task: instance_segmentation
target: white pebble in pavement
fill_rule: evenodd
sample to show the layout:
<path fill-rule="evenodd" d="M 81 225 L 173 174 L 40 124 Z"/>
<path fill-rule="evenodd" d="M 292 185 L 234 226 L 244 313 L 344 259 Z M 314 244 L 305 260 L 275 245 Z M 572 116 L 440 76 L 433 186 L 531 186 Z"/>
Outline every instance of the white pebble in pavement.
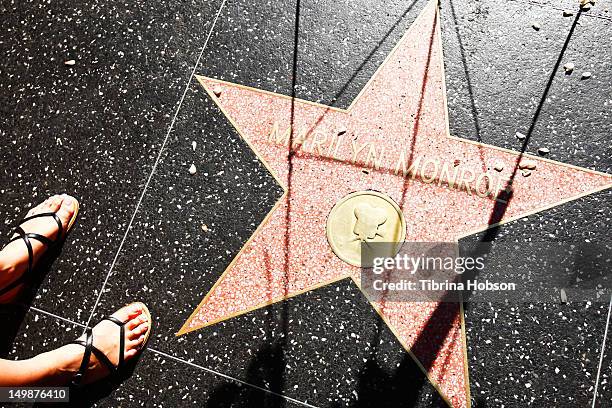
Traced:
<path fill-rule="evenodd" d="M 190 168 L 189 169 L 189 173 L 193 175 L 195 174 L 197 170 L 195 164 L 191 164 Z"/>

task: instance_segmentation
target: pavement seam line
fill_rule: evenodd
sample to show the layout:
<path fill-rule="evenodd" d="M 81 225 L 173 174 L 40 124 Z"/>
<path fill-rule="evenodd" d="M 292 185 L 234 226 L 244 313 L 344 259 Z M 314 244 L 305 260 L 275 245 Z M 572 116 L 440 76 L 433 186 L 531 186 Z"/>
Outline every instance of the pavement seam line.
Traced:
<path fill-rule="evenodd" d="M 319 408 L 307 403 L 284 395 L 256 385 L 247 382 L 223 373 L 200 365 L 183 359 L 164 352 L 147 346 L 146 350 L 156 354 L 207 372 L 212 374 L 243 385 L 268 393 L 305 407 L 314 408 Z M 70 324 L 81 327 L 87 327 L 83 324 L 36 307 L 30 307 L 31 310 Z"/>
<path fill-rule="evenodd" d="M 601 347 L 600 357 L 599 362 L 596 379 L 595 387 L 592 404 L 592 408 L 595 408 L 596 406 L 597 395 L 602 365 L 605 352 L 605 346 L 607 338 L 610 321 L 611 314 L 612 310 L 612 296 L 611 294 L 609 305 L 606 324 L 604 335 Z"/>
<path fill-rule="evenodd" d="M 142 202 L 162 157 L 164 150 L 177 118 L 184 100 L 190 87 L 195 74 L 215 27 L 216 23 L 227 0 L 223 0 L 217 12 L 205 41 L 201 49 L 190 76 L 186 84 L 185 88 L 176 108 L 174 115 L 166 133 L 165 137 L 160 148 L 155 162 L 148 177 L 124 234 L 105 279 L 100 289 L 91 312 L 85 325 L 85 329 L 89 326 L 103 294 L 109 279 L 113 271 L 126 240 Z"/>
<path fill-rule="evenodd" d="M 256 389 L 262 391 L 269 393 L 276 396 L 287 400 L 297 404 L 311 408 L 319 408 L 315 406 L 295 399 L 259 386 L 240 380 L 230 376 L 208 368 L 204 367 L 192 362 L 179 358 L 158 350 L 148 348 L 148 350 L 159 355 L 163 356 L 188 365 L 208 372 L 236 382 Z"/>

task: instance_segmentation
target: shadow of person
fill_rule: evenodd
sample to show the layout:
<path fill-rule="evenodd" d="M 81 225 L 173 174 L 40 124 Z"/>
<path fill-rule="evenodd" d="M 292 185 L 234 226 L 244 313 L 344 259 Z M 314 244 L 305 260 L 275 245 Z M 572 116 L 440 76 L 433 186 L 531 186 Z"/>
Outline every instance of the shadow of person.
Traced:
<path fill-rule="evenodd" d="M 375 358 L 369 358 L 361 368 L 359 372 L 356 393 L 356 399 L 349 407 L 354 408 L 387 408 L 416 407 L 421 406 L 447 408 L 448 406 L 435 388 L 427 387 L 428 380 L 412 358 L 407 353 L 402 359 L 396 369 L 391 372 L 381 366 Z M 432 396 L 426 395 L 429 390 Z"/>
<path fill-rule="evenodd" d="M 33 302 L 36 298 L 40 288 L 47 276 L 57 258 L 60 256 L 63 249 L 63 242 L 51 248 L 50 247 L 40 259 L 30 275 L 26 277 L 19 292 L 11 303 L 0 304 L 0 318 L 3 325 L 3 329 L 0 333 L 0 358 L 7 358 L 13 347 L 16 337 Z"/>
<path fill-rule="evenodd" d="M 214 389 L 207 401 L 206 406 L 218 408 L 232 407 L 275 408 L 286 407 L 286 400 L 275 394 L 284 394 L 284 379 L 286 363 L 284 348 L 285 342 L 281 339 L 273 344 L 265 346 L 258 351 L 248 367 L 245 382 L 257 387 L 246 386 L 235 382 L 226 382 Z M 273 393 L 261 391 L 255 387 L 271 391 Z"/>
<path fill-rule="evenodd" d="M 384 367 L 372 356 L 359 368 L 355 387 L 356 399 L 348 405 L 334 402 L 322 405 L 330 407 L 373 408 L 405 408 L 421 406 L 449 408 L 435 388 L 429 386 L 429 381 L 412 358 L 406 353 L 397 366 L 390 372 L 388 368 Z M 288 406 L 287 401 L 278 395 L 286 395 L 285 378 L 286 361 L 284 348 L 286 345 L 284 341 L 280 340 L 274 344 L 266 346 L 258 351 L 249 365 L 244 381 L 256 387 L 252 387 L 229 381 L 220 385 L 212 391 L 205 406 L 218 408 L 233 407 L 274 408 Z M 301 399 L 297 396 L 291 394 L 292 398 Z M 261 388 L 272 392 L 264 392 L 258 388 Z M 321 405 L 316 402 L 311 402 L 315 405 Z"/>

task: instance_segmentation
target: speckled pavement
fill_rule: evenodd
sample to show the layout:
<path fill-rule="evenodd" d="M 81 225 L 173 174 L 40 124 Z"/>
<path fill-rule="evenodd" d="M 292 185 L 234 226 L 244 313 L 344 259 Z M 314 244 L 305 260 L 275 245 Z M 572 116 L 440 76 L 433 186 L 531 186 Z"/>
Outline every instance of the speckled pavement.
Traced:
<path fill-rule="evenodd" d="M 194 0 L 186 2 L 131 4 L 72 2 L 5 2 L 0 7 L 2 21 L 0 102 L 0 230 L 5 236 L 26 209 L 49 194 L 68 191 L 82 202 L 79 221 L 59 257 L 46 271 L 36 295 L 29 306 L 0 309 L 14 328 L 1 343 L 8 358 L 24 358 L 71 340 L 105 314 L 132 299 L 145 301 L 156 319 L 150 345 L 132 377 L 116 389 L 94 396 L 99 406 L 211 406 L 422 407 L 447 406 L 448 394 L 425 371 L 348 277 L 273 304 L 175 336 L 281 197 L 285 190 L 221 110 L 227 89 L 215 96 L 215 79 L 346 110 L 430 2 L 356 2 L 302 1 L 277 4 Z M 438 11 L 449 135 L 537 156 L 538 147 L 551 149 L 545 158 L 600 173 L 611 173 L 612 76 L 612 3 L 600 0 L 591 10 L 579 13 L 577 2 L 511 1 L 477 2 L 442 0 Z M 611 341 L 604 336 L 609 319 L 609 303 L 506 304 L 470 303 L 464 305 L 465 365 L 469 374 L 469 395 L 452 401 L 454 406 L 490 407 L 497 406 L 611 406 Z M 499 242 L 524 242 L 544 235 L 574 242 L 610 243 L 610 190 L 604 190 L 567 202 L 551 201 L 552 208 L 504 224 L 493 232 Z M 503 255 L 511 268 L 523 265 L 527 249 Z M 547 171 L 544 163 L 527 179 L 536 190 L 539 175 Z M 483 232 L 460 237 L 460 246 L 481 239 Z M 251 102 L 234 114 L 262 113 Z M 592 191 L 587 183 L 575 186 L 577 194 Z M 430 33 L 416 32 L 415 40 L 430 41 Z M 575 62 L 574 73 L 565 74 L 563 64 Z M 207 93 L 201 78 L 213 78 Z M 516 132 L 529 135 L 525 145 Z M 559 198 L 575 196 L 564 189 Z M 555 178 L 553 170 L 543 187 Z M 582 81 L 584 70 L 593 74 Z"/>

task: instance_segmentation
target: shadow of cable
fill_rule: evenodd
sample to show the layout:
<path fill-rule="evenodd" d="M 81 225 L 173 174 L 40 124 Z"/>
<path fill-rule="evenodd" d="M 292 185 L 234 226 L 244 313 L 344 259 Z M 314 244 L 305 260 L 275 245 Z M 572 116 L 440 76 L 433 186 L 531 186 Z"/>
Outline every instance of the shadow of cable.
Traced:
<path fill-rule="evenodd" d="M 296 14 L 294 42 L 294 53 L 292 71 L 292 88 L 291 97 L 292 101 L 290 115 L 291 132 L 286 155 L 289 169 L 286 188 L 287 202 L 285 222 L 286 228 L 285 241 L 284 266 L 286 278 L 285 285 L 288 280 L 291 239 L 290 233 L 291 217 L 291 203 L 292 185 L 294 176 L 292 159 L 296 153 L 293 148 L 296 88 L 298 75 L 299 4 L 298 0 Z M 446 321 L 449 312 L 458 313 L 459 309 L 457 303 L 441 303 L 436 309 L 423 331 L 418 337 L 415 343 L 415 350 L 430 348 L 431 339 L 444 338 L 448 335 L 452 326 L 451 321 Z M 270 369 L 274 384 L 281 391 L 284 387 L 284 360 L 283 351 L 286 347 L 285 340 L 276 345 L 275 359 L 256 358 L 249 370 L 252 376 L 249 381 L 261 381 L 263 377 L 256 375 L 263 370 Z M 509 203 L 512 197 L 511 185 L 518 169 L 520 160 L 525 152 L 547 96 L 565 51 L 580 17 L 578 13 L 569 32 L 551 75 L 545 87 L 544 91 L 533 118 L 527 135 L 515 164 L 511 180 L 508 184 L 509 192 Z M 363 376 L 360 380 L 360 389 L 364 396 L 364 401 L 376 401 L 376 398 L 369 399 L 366 395 L 371 392 L 378 396 L 375 386 L 369 382 L 368 377 L 373 374 L 380 374 L 380 369 L 372 358 L 367 360 L 362 370 Z M 493 226 L 503 219 L 508 207 L 507 203 L 497 202 L 490 215 L 489 224 Z M 211 397 L 211 401 L 221 401 L 237 389 L 230 385 L 222 387 Z M 435 349 L 428 358 L 420 359 L 426 370 L 430 369 L 437 354 Z M 483 241 L 495 239 L 498 229 L 494 227 L 489 230 Z M 337 95 L 342 95 L 348 85 L 357 75 L 356 72 Z M 282 319 L 286 322 L 289 317 L 286 308 Z M 467 62 L 464 60 L 464 67 L 467 73 Z M 478 406 L 485 406 L 484 402 L 480 401 Z M 470 89 L 470 95 L 473 100 L 473 90 Z M 388 379 L 393 380 L 393 376 L 386 375 Z M 456 15 L 453 6 L 452 11 L 455 19 Z M 477 116 L 478 112 L 473 109 L 473 114 Z M 365 65 L 364 61 L 357 71 Z M 374 54 L 373 50 L 368 57 L 369 58 Z M 461 56 L 465 59 L 464 50 Z M 475 108 L 474 100 L 471 107 Z M 481 127 L 477 123 L 477 130 Z M 285 287 L 285 294 L 289 290 Z M 437 345 L 439 351 L 440 341 Z"/>
<path fill-rule="evenodd" d="M 565 52 L 580 18 L 581 12 L 579 11 L 576 16 L 566 38 L 550 76 L 543 91 L 542 96 L 532 119 L 527 136 L 524 141 L 519 155 L 516 160 L 513 172 L 507 187 L 510 187 L 509 196 L 506 203 L 500 202 L 496 202 L 490 216 L 488 224 L 493 227 L 487 230 L 480 242 L 491 242 L 496 238 L 499 232 L 498 224 L 503 218 L 506 212 L 508 205 L 512 198 L 512 182 L 519 168 L 519 164 L 522 157 L 527 148 L 529 141 L 537 123 L 543 106 L 545 102 Z M 419 355 L 420 362 L 428 372 L 432 367 L 435 359 L 440 350 L 442 342 L 440 341 L 432 343 L 431 339 L 440 338 L 446 338 L 452 329 L 452 319 L 448 319 L 449 308 L 455 308 L 457 314 L 460 310 L 458 305 L 453 303 L 447 303 L 443 301 L 438 306 L 425 325 L 424 329 L 419 334 L 412 349 L 418 353 L 418 350 L 428 350 L 426 355 Z M 469 298 L 466 298 L 463 303 L 468 303 Z M 470 278 L 475 278 L 476 274 Z"/>
<path fill-rule="evenodd" d="M 296 0 L 292 67 L 291 102 L 289 122 L 291 131 L 289 135 L 286 156 L 288 166 L 286 192 L 285 226 L 284 245 L 284 271 L 285 277 L 284 282 L 285 286 L 284 291 L 285 297 L 288 293 L 289 269 L 291 255 L 290 251 L 291 245 L 291 213 L 293 180 L 294 176 L 293 161 L 296 151 L 294 147 L 295 127 L 295 103 L 297 96 L 299 52 L 300 0 Z M 418 0 L 414 0 L 377 43 L 344 85 L 332 98 L 334 102 L 343 95 L 351 84 L 394 30 L 416 4 Z M 281 340 L 275 344 L 277 359 L 267 361 L 277 368 L 279 376 L 275 378 L 280 392 L 284 387 L 284 350 L 286 346 L 288 314 L 288 305 L 283 301 L 282 310 L 282 329 L 283 335 Z M 312 130 L 322 121 L 327 111 L 325 111 L 306 134 L 310 135 Z M 259 379 L 257 376 L 249 377 L 248 381 L 253 383 Z M 254 364 L 259 364 L 257 359 Z"/>
<path fill-rule="evenodd" d="M 523 157 L 538 121 L 543 107 L 560 66 L 568 46 L 582 13 L 582 9 L 579 8 L 561 49 L 552 71 L 549 77 L 523 142 L 521 148 L 520 153 L 515 161 L 514 167 L 511 175 L 506 185 L 509 196 L 506 200 L 508 203 L 496 202 L 491 214 L 490 219 L 488 224 L 495 227 L 488 229 L 483 237 L 482 242 L 488 242 L 493 241 L 499 232 L 498 224 L 502 220 L 512 196 L 512 184 L 516 177 L 522 157 Z"/>

